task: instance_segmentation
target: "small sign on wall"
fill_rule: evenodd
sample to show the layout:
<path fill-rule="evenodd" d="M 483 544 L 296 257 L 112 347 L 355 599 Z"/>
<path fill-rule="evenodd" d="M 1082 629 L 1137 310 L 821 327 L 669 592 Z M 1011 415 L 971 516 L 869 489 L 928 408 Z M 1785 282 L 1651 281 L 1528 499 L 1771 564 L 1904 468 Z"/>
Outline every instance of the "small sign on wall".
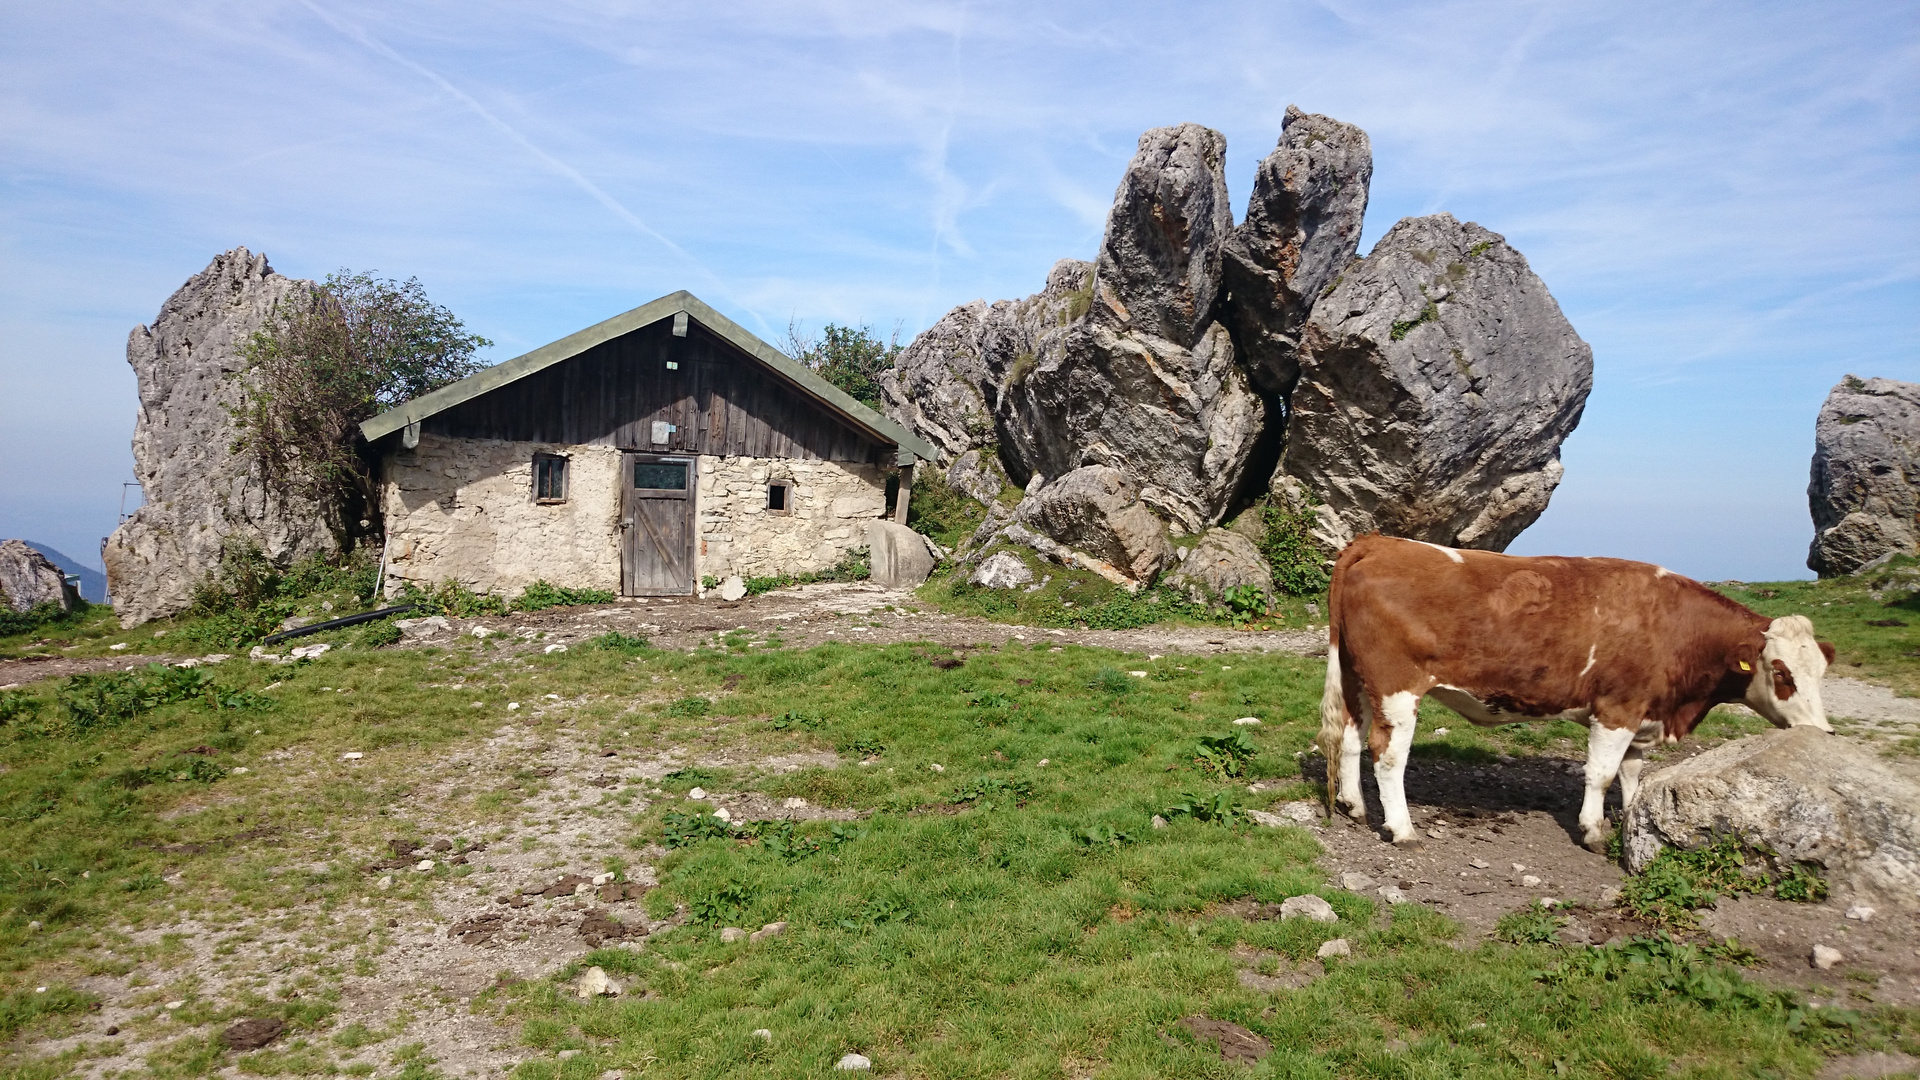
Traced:
<path fill-rule="evenodd" d="M 656 445 L 663 445 L 668 443 L 672 434 L 678 430 L 676 425 L 663 421 L 654 421 L 651 425 L 651 442 Z"/>

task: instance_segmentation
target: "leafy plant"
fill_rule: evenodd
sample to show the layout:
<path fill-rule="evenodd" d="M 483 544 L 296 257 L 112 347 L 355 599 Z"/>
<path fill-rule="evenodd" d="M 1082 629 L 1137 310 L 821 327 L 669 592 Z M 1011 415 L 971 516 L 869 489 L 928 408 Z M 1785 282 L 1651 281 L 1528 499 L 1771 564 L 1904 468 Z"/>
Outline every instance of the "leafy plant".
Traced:
<path fill-rule="evenodd" d="M 771 727 L 777 730 L 801 729 L 808 730 L 817 730 L 827 722 L 824 717 L 796 710 L 791 710 L 769 721 Z"/>
<path fill-rule="evenodd" d="M 403 632 L 388 619 L 382 619 L 367 623 L 357 635 L 359 643 L 370 648 L 377 648 L 397 644 L 403 637 Z"/>
<path fill-rule="evenodd" d="M 1826 885 L 1810 867 L 1800 863 L 1778 879 L 1764 868 L 1749 869 L 1750 862 L 1764 862 L 1768 854 L 1744 845 L 1736 835 L 1727 834 L 1698 849 L 1687 850 L 1671 847 L 1663 849 L 1641 873 L 1625 880 L 1619 902 L 1629 913 L 1655 924 L 1689 929 L 1699 925 L 1695 910 L 1712 905 L 1722 893 L 1759 893 L 1772 889 L 1779 899 L 1808 902 L 1826 897 Z"/>
<path fill-rule="evenodd" d="M 744 583 L 748 595 L 759 595 L 782 588 L 824 582 L 847 582 L 868 580 L 871 574 L 869 549 L 863 545 L 850 548 L 838 563 L 824 571 L 819 571 L 746 578 Z"/>
<path fill-rule="evenodd" d="M 483 366 L 473 354 L 493 342 L 468 332 L 450 310 L 429 301 L 417 278 L 400 282 L 342 270 L 317 285 L 297 289 L 275 305 L 269 320 L 243 347 L 244 366 L 234 374 L 241 388 L 239 403 L 231 408 L 237 431 L 233 452 L 254 458 L 274 494 L 317 500 L 348 522 L 354 519 L 353 508 L 373 501 L 372 479 L 360 449 L 359 423 L 386 409 L 472 374 Z"/>
<path fill-rule="evenodd" d="M 88 606 L 83 600 L 73 612 L 64 611 L 58 604 L 51 602 L 40 603 L 23 612 L 14 611 L 9 605 L 0 605 L 0 637 L 31 633 L 49 625 L 76 620 Z"/>
<path fill-rule="evenodd" d="M 527 586 L 513 604 L 515 610 L 526 612 L 539 611 L 558 606 L 571 606 L 615 603 L 617 597 L 612 591 L 597 589 L 579 589 L 556 586 L 542 579 Z"/>
<path fill-rule="evenodd" d="M 678 717 L 695 718 L 707 715 L 712 707 L 712 701 L 702 697 L 686 697 L 675 701 L 667 708 L 668 715 Z"/>
<path fill-rule="evenodd" d="M 1029 781 L 987 777 L 978 779 L 953 789 L 947 796 L 947 802 L 954 804 L 974 804 L 984 810 L 992 810 L 995 804 L 1021 806 L 1033 796 L 1033 784 Z"/>
<path fill-rule="evenodd" d="M 1188 792 L 1182 794 L 1176 802 L 1166 807 L 1162 814 L 1170 820 L 1184 815 L 1204 823 L 1231 825 L 1241 816 L 1233 804 L 1231 795 L 1223 792 L 1208 796 Z"/>
<path fill-rule="evenodd" d="M 1005 694 L 995 691 L 978 691 L 969 696 L 969 706 L 979 708 L 1004 709 L 1011 707 L 1013 703 L 1012 698 Z"/>
<path fill-rule="evenodd" d="M 864 758 L 874 758 L 883 755 L 887 748 L 886 744 L 871 734 L 852 737 L 835 748 L 841 752 Z"/>
<path fill-rule="evenodd" d="M 1136 840 L 1133 834 L 1113 829 L 1110 825 L 1102 823 L 1074 831 L 1074 835 L 1077 842 L 1090 847 L 1117 847 L 1132 843 Z"/>
<path fill-rule="evenodd" d="M 752 902 L 752 894 L 745 885 L 737 881 L 722 881 L 689 901 L 689 913 L 694 921 L 704 923 L 722 922 L 744 910 Z"/>
<path fill-rule="evenodd" d="M 0 690 L 0 726 L 6 726 L 30 719 L 36 715 L 40 706 L 39 700 L 23 690 Z"/>
<path fill-rule="evenodd" d="M 1221 596 L 1231 621 L 1236 627 L 1266 615 L 1271 605 L 1265 590 L 1254 584 L 1241 584 L 1228 587 Z"/>
<path fill-rule="evenodd" d="M 790 322 L 785 352 L 864 405 L 876 410 L 882 408 L 878 379 L 893 363 L 904 347 L 899 341 L 897 332 L 891 341 L 883 343 L 873 334 L 870 327 L 849 327 L 828 323 L 817 340 L 804 335 Z"/>
<path fill-rule="evenodd" d="M 728 823 L 708 813 L 668 811 L 663 817 L 661 842 L 664 847 L 673 849 L 692 845 L 708 839 L 725 838 L 732 836 L 732 830 Z"/>
<path fill-rule="evenodd" d="M 1259 748 L 1243 729 L 1237 728 L 1228 735 L 1200 737 L 1193 761 L 1201 772 L 1222 779 L 1240 776 L 1246 763 L 1259 754 Z"/>
<path fill-rule="evenodd" d="M 1395 320 L 1390 326 L 1390 336 L 1393 341 L 1401 341 L 1418 326 L 1438 319 L 1439 315 L 1436 304 L 1430 299 L 1416 317 L 1410 320 Z"/>
<path fill-rule="evenodd" d="M 510 614 L 510 607 L 506 601 L 499 597 L 474 592 L 458 581 L 449 579 L 432 588 L 423 588 L 413 581 L 402 584 L 400 602 L 413 605 L 417 611 L 454 617 L 504 616 Z"/>
<path fill-rule="evenodd" d="M 1317 594 L 1327 589 L 1330 579 L 1325 556 L 1312 533 L 1318 501 L 1308 494 L 1301 505 L 1290 507 L 1271 502 L 1262 509 L 1263 533 L 1258 546 L 1272 573 L 1276 589 L 1289 595 L 1300 596 Z"/>
<path fill-rule="evenodd" d="M 1494 929 L 1494 936 L 1499 940 L 1515 944 L 1558 944 L 1558 929 L 1563 922 L 1561 918 L 1539 909 L 1527 909 L 1507 913 L 1498 920 Z"/>
<path fill-rule="evenodd" d="M 586 643 L 589 648 L 626 653 L 630 655 L 638 654 L 652 648 L 649 639 L 643 636 L 627 634 L 619 631 L 608 631 L 591 639 Z"/>
<path fill-rule="evenodd" d="M 948 547 L 952 547 L 976 530 L 985 519 L 986 509 L 981 503 L 953 488 L 939 470 L 929 465 L 915 468 L 908 503 L 907 525 L 918 532 L 931 537 Z"/>
<path fill-rule="evenodd" d="M 877 898 L 866 903 L 853 918 L 838 920 L 838 926 L 843 930 L 858 931 L 887 923 L 908 921 L 913 915 L 911 907 L 902 901 L 891 898 Z"/>
<path fill-rule="evenodd" d="M 1779 899 L 1793 902 L 1816 903 L 1825 899 L 1829 893 L 1827 883 L 1807 864 L 1801 863 L 1793 866 L 1789 872 L 1777 880 L 1774 890 L 1775 896 Z"/>

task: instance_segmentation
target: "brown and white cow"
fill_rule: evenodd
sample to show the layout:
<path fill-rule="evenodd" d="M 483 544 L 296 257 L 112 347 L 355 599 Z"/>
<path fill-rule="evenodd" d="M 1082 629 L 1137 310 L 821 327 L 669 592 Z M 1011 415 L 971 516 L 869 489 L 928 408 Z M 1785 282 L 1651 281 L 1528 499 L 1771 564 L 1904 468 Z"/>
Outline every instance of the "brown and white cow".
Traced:
<path fill-rule="evenodd" d="M 1490 726 L 1551 717 L 1580 722 L 1589 727 L 1585 799 L 1578 819 L 1587 848 L 1604 851 L 1603 798 L 1617 773 L 1625 806 L 1634 800 L 1645 749 L 1686 735 L 1714 705 L 1742 701 L 1778 727 L 1812 726 L 1828 730 L 1820 683 L 1834 652 L 1802 615 L 1769 619 L 1690 580 L 1655 565 L 1608 558 L 1517 557 L 1369 534 L 1350 544 L 1337 559 L 1329 594 L 1330 639 L 1319 743 L 1327 758 L 1329 814 L 1336 799 L 1354 819 L 1366 819 L 1358 764 L 1363 741 L 1371 751 L 1387 828 L 1395 845 L 1419 846 L 1405 803 L 1404 775 L 1420 699 L 1429 694 L 1473 723 Z"/>

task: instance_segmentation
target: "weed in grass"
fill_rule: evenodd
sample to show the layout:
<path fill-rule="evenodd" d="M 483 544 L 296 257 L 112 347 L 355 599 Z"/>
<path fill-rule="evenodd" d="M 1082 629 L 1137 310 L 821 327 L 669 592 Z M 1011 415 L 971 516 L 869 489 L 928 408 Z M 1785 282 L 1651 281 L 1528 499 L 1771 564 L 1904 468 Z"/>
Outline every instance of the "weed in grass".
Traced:
<path fill-rule="evenodd" d="M 393 645 L 401 641 L 404 635 L 400 628 L 389 619 L 382 619 L 365 624 L 357 636 L 358 643 L 369 648 L 378 648 Z"/>
<path fill-rule="evenodd" d="M 731 919 L 744 911 L 753 900 L 753 893 L 744 883 L 730 880 L 721 882 L 691 898 L 688 905 L 689 915 L 697 923 L 720 923 Z"/>
<path fill-rule="evenodd" d="M 1240 817 L 1229 793 L 1221 792 L 1208 796 L 1184 791 L 1176 801 L 1164 808 L 1162 813 L 1170 821 L 1180 817 L 1190 817 L 1196 821 L 1209 824 L 1234 825 Z"/>
<path fill-rule="evenodd" d="M 649 650 L 651 646 L 649 639 L 643 636 L 627 634 L 619 631 L 608 631 L 591 639 L 586 643 L 588 648 L 621 653 L 628 655 L 638 655 Z"/>
<path fill-rule="evenodd" d="M 1116 667 L 1101 667 L 1093 679 L 1087 684 L 1089 689 L 1102 693 L 1114 696 L 1129 694 L 1135 689 L 1133 679 Z"/>
<path fill-rule="evenodd" d="M 825 719 L 817 715 L 795 710 L 790 710 L 769 721 L 771 727 L 776 730 L 818 730 L 826 723 Z"/>
<path fill-rule="evenodd" d="M 669 716 L 688 718 L 696 718 L 706 716 L 712 709 L 712 701 L 702 697 L 685 697 L 672 702 L 666 710 Z"/>
<path fill-rule="evenodd" d="M 609 590 L 560 587 L 540 579 L 527 586 L 513 604 L 515 610 L 527 612 L 539 611 L 558 606 L 609 604 L 617 600 L 616 594 Z"/>
<path fill-rule="evenodd" d="M 1495 939 L 1514 944 L 1557 944 L 1562 919 L 1540 909 L 1529 909 L 1511 912 L 1501 917 L 1496 924 L 1494 931 Z"/>
<path fill-rule="evenodd" d="M 1243 729 L 1236 729 L 1231 734 L 1220 736 L 1201 736 L 1193 761 L 1201 773 L 1221 780 L 1241 776 L 1248 762 L 1259 754 L 1259 748 Z"/>
<path fill-rule="evenodd" d="M 685 812 L 669 811 L 663 816 L 660 841 L 663 847 L 673 849 L 688 846 L 709 839 L 730 837 L 733 829 L 727 822 L 707 812 Z"/>
<path fill-rule="evenodd" d="M 1656 924 L 1688 930 L 1699 925 L 1695 910 L 1712 905 L 1722 893 L 1760 893 L 1772 889 L 1778 899 L 1811 903 L 1826 897 L 1826 884 L 1810 867 L 1800 863 L 1776 878 L 1763 865 L 1770 855 L 1742 843 L 1737 836 L 1725 835 L 1710 844 L 1691 851 L 1671 847 L 1663 849 L 1640 874 L 1628 878 L 1622 885 L 1620 905 L 1637 917 Z"/>

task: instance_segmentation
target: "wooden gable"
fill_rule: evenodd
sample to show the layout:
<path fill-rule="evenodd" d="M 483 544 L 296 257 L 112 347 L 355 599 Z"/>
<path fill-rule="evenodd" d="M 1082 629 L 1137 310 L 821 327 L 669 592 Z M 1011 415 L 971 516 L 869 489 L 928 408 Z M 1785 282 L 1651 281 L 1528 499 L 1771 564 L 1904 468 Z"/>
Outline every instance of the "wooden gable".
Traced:
<path fill-rule="evenodd" d="M 582 445 L 606 445 L 649 452 L 804 459 L 893 464 L 894 447 L 854 428 L 822 402 L 697 322 L 691 322 L 684 337 L 675 337 L 670 319 L 643 326 L 423 419 L 422 431 L 441 436 Z M 665 442 L 652 441 L 656 422 L 673 426 Z"/>

